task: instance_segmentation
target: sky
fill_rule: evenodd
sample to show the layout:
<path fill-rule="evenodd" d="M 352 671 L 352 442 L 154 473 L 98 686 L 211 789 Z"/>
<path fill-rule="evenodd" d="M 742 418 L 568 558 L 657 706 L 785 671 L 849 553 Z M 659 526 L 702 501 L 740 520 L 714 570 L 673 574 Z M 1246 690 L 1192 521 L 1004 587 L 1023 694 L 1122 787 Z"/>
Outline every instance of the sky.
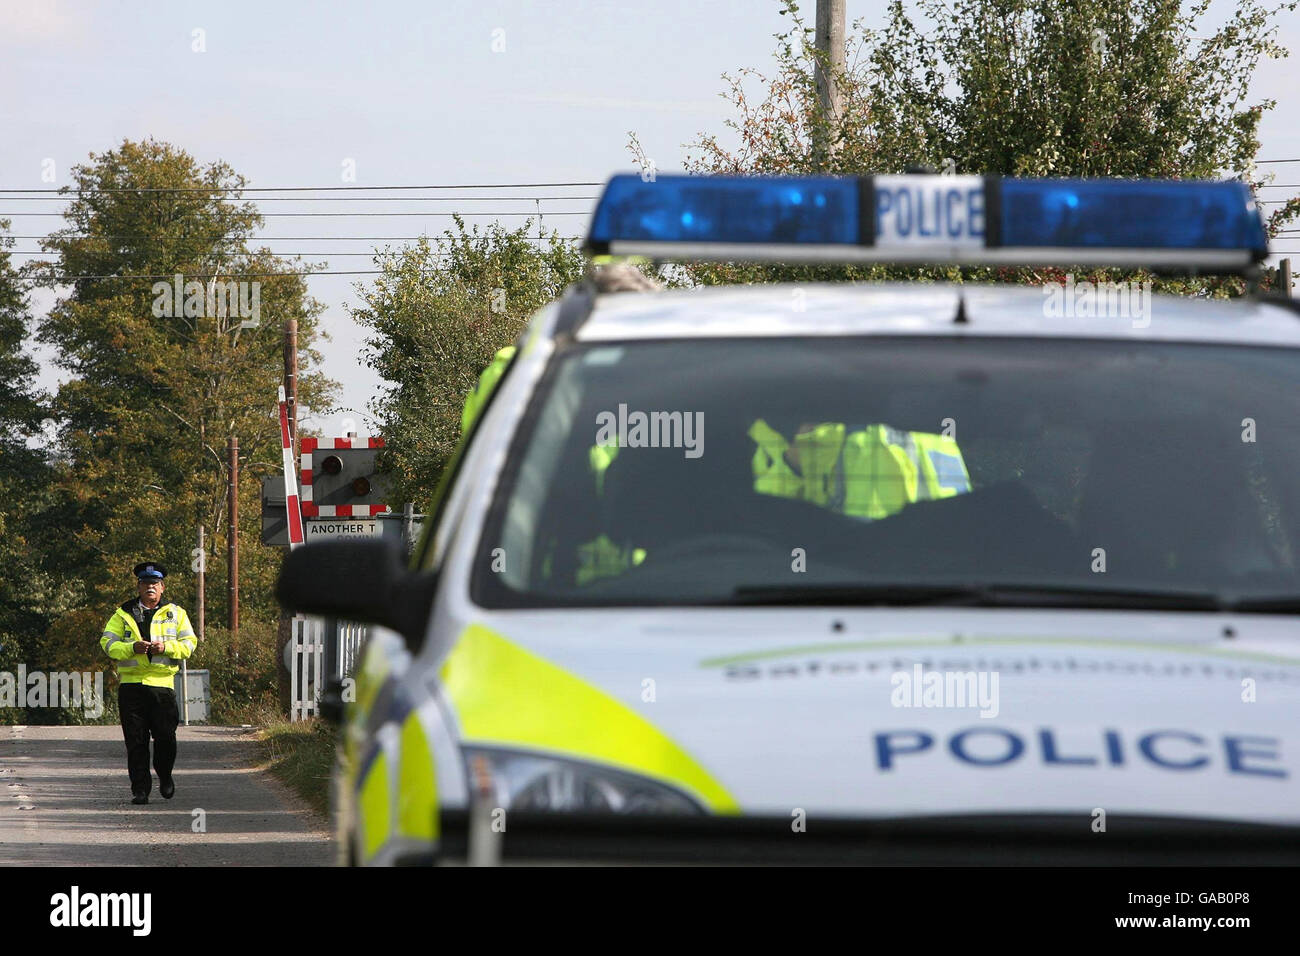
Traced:
<path fill-rule="evenodd" d="M 476 0 L 370 0 L 363 2 L 0 0 L 0 80 L 9 94 L 0 107 L 0 191 L 67 185 L 69 168 L 128 139 L 152 137 L 188 150 L 201 164 L 224 159 L 254 187 L 598 183 L 633 166 L 627 138 L 633 131 L 660 171 L 680 170 L 689 144 L 702 132 L 721 134 L 734 111 L 722 97 L 724 72 L 773 66 L 774 35 L 786 27 L 777 0 Z M 597 186 L 330 194 L 369 197 L 366 201 L 314 202 L 293 193 L 259 194 L 266 221 L 261 240 L 279 254 L 301 253 L 333 272 L 373 269 L 373 248 L 403 245 L 402 237 L 441 234 L 453 209 L 472 213 L 470 223 L 520 225 L 524 219 L 503 214 L 542 211 L 545 226 L 570 236 L 582 235 Z M 302 420 L 326 435 L 373 432 L 366 411 L 384 383 L 362 364 L 364 332 L 349 317 L 367 275 L 315 275 L 308 280 L 311 294 L 325 305 L 324 372 L 342 384 L 339 409 Z M 1274 98 L 1280 105 L 1263 119 L 1261 158 L 1298 160 L 1273 167 L 1279 183 L 1300 183 L 1300 131 L 1288 97 L 1300 72 L 1300 59 L 1263 60 L 1253 80 L 1252 99 Z M 60 226 L 59 202 L 3 200 L 0 209 L 17 237 L 39 237 Z M 884 0 L 847 0 L 847 20 L 883 24 Z M 1283 14 L 1277 41 L 1288 50 L 1300 50 L 1300 14 Z M 61 376 L 46 351 L 34 347 L 44 388 L 54 388 Z M 48 309 L 56 293 L 40 289 L 31 299 L 38 316 Z M 37 251 L 39 239 L 18 238 L 15 250 Z M 1231 9 L 1221 2 L 1212 8 L 1211 27 Z M 410 202 L 411 195 L 445 197 L 456 201 Z M 811 23 L 815 2 L 806 0 L 802 8 Z"/>

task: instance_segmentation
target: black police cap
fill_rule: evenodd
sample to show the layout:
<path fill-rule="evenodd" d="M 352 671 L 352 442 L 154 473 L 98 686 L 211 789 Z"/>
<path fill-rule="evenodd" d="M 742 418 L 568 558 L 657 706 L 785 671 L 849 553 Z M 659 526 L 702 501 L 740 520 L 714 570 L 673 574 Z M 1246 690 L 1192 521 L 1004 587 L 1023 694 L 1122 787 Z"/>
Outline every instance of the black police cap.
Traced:
<path fill-rule="evenodd" d="M 166 570 L 163 565 L 155 562 L 143 562 L 136 565 L 133 570 L 134 575 L 139 579 L 161 579 L 166 577 Z"/>

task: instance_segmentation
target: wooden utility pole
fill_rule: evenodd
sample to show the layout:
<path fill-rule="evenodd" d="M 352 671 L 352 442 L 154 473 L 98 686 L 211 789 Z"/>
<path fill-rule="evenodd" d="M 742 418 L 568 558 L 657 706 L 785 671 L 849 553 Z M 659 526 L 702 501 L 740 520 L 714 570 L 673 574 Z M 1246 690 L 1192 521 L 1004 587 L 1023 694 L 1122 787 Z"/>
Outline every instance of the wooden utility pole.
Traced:
<path fill-rule="evenodd" d="M 816 64 L 815 77 L 823 125 L 817 130 L 816 154 L 819 165 L 825 165 L 835 155 L 842 107 L 842 93 L 836 80 L 845 70 L 846 45 L 845 40 L 845 0 L 817 0 L 815 35 L 815 46 L 820 55 Z M 828 75 L 822 60 L 828 61 L 830 70 Z"/>
<path fill-rule="evenodd" d="M 231 435 L 228 444 L 228 508 L 229 522 L 228 545 L 228 627 L 232 635 L 237 635 L 239 608 L 238 533 L 238 439 Z"/>
<path fill-rule="evenodd" d="M 297 444 L 296 425 L 297 390 L 297 368 L 298 364 L 297 351 L 298 327 L 296 318 L 286 318 L 284 329 L 284 379 L 288 422 L 290 437 L 290 447 L 296 461 Z"/>
<path fill-rule="evenodd" d="M 1281 294 L 1289 298 L 1292 297 L 1292 278 L 1291 261 L 1289 257 L 1281 260 L 1280 265 L 1280 276 Z"/>

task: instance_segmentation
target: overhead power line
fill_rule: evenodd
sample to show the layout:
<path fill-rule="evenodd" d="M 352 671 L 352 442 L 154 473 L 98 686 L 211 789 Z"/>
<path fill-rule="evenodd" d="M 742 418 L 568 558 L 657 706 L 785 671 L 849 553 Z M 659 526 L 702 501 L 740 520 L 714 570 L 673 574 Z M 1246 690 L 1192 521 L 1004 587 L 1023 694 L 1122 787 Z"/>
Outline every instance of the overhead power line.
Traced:
<path fill-rule="evenodd" d="M 72 189 L 65 187 L 33 188 L 14 188 L 0 187 L 0 193 L 51 194 L 56 198 L 63 196 L 127 193 L 172 193 L 195 192 L 205 193 L 330 192 L 418 190 L 574 188 L 598 188 L 606 185 L 605 180 L 591 181 L 515 183 L 415 184 L 300 186 L 262 187 L 113 187 L 87 190 Z M 1255 160 L 1255 165 L 1268 164 L 1300 163 L 1300 158 Z M 545 197 L 517 197 L 529 199 Z M 554 198 L 580 198 L 567 196 Z"/>
<path fill-rule="evenodd" d="M 184 274 L 185 280 L 222 279 L 251 279 L 291 277 L 295 276 L 308 277 L 331 275 L 367 275 L 380 274 L 385 270 L 364 270 L 330 271 L 314 271 L 288 272 L 258 274 L 225 272 Z M 46 277 L 33 277 L 33 281 L 38 281 L 44 284 L 70 284 L 74 282 L 86 280 L 174 280 L 175 273 L 152 275 L 78 275 Z"/>
<path fill-rule="evenodd" d="M 372 237 L 348 236 L 326 237 L 299 236 L 295 237 L 255 237 L 251 239 L 220 239 L 201 243 L 201 249 L 231 249 L 242 250 L 246 247 L 253 251 L 252 247 L 268 243 L 299 241 L 356 242 L 366 241 Z M 409 237 L 373 237 L 377 239 L 402 240 L 425 240 L 434 245 L 462 242 L 461 236 L 413 236 Z M 559 235 L 550 234 L 541 236 L 531 234 L 518 237 L 525 241 L 540 242 L 556 238 L 563 240 L 583 238 L 583 236 Z M 45 236 L 14 236 L 9 238 L 31 241 L 44 241 L 50 238 Z M 161 237 L 135 236 L 124 239 L 164 242 Z M 93 237 L 77 237 L 71 242 L 84 242 Z M 59 254 L 59 248 L 51 248 L 47 254 Z M 98 254 L 93 250 L 83 249 L 76 250 L 91 254 Z M 470 234 L 467 241 L 474 242 L 474 236 Z M 0 253 L 5 252 L 4 246 L 0 246 Z"/>
<path fill-rule="evenodd" d="M 282 241 L 409 241 L 425 239 L 438 243 L 457 241 L 460 237 L 454 237 L 450 240 L 443 236 L 434 236 L 423 235 L 419 236 L 256 236 L 218 240 L 222 244 L 239 243 L 254 243 Z M 65 237 L 73 241 L 96 239 L 143 239 L 161 241 L 169 237 L 142 234 L 132 235 L 77 236 Z M 15 235 L 6 237 L 0 234 L 4 238 L 35 240 L 51 239 L 51 234 L 41 235 Z M 204 237 L 183 236 L 170 238 L 178 240 L 200 238 Z M 531 240 L 538 240 L 537 236 L 527 236 Z M 470 234 L 468 238 L 472 240 L 474 235 Z"/>
<path fill-rule="evenodd" d="M 452 196 L 382 196 L 323 196 L 319 197 L 267 197 L 245 200 L 226 197 L 209 197 L 214 201 L 238 203 L 243 201 L 259 203 L 280 202 L 405 202 L 517 202 L 594 201 L 600 197 L 593 196 L 490 196 L 474 197 Z M 0 201 L 43 201 L 68 202 L 64 196 L 54 195 L 31 196 L 0 195 Z M 0 190 L 0 192 L 17 192 Z"/>
<path fill-rule="evenodd" d="M 0 187 L 0 192 L 31 193 L 54 193 L 67 195 L 114 193 L 237 192 L 243 193 L 257 192 L 323 191 L 420 190 L 473 189 L 509 189 L 585 187 L 601 187 L 605 185 L 604 181 L 592 182 L 493 183 L 464 184 L 316 186 L 262 187 L 219 188 L 203 187 L 116 187 L 88 190 L 76 190 L 60 188 L 20 189 L 11 189 Z"/>
<path fill-rule="evenodd" d="M 260 217 L 268 218 L 315 217 L 410 217 L 433 216 L 450 217 L 458 215 L 463 217 L 492 216 L 539 217 L 538 210 L 498 211 L 454 212 L 431 211 L 427 212 L 371 212 L 367 211 L 351 212 L 258 213 Z M 0 218 L 19 217 L 50 217 L 65 218 L 63 213 L 0 212 Z M 552 211 L 540 214 L 542 218 L 561 216 L 589 216 L 591 211 Z"/>
<path fill-rule="evenodd" d="M 276 257 L 285 258 L 329 259 L 335 257 L 375 257 L 381 254 L 373 251 L 363 252 L 348 251 L 310 252 L 298 252 L 281 251 L 274 253 Z M 29 252 L 17 251 L 7 254 L 15 256 L 36 257 L 47 256 L 49 253 L 39 252 Z"/>
<path fill-rule="evenodd" d="M 294 251 L 272 250 L 271 254 L 277 257 L 329 258 L 335 256 L 367 256 L 372 257 L 386 254 L 381 250 L 372 249 L 367 251 L 342 251 L 334 250 Z M 27 256 L 51 256 L 51 252 L 40 250 L 0 250 L 0 255 Z M 581 241 L 584 237 L 577 236 L 554 237 L 560 241 L 569 242 Z M 524 237 L 529 241 L 536 242 L 541 240 L 535 237 Z M 398 252 L 388 254 L 400 254 L 400 249 Z"/>
<path fill-rule="evenodd" d="M 304 216 L 324 216 L 333 219 L 349 219 L 353 216 L 460 216 L 466 218 L 473 216 L 528 216 L 538 219 L 537 209 L 525 209 L 524 212 L 324 212 L 260 212 L 256 214 L 265 219 L 299 219 Z M 8 219 L 12 217 L 25 217 L 30 220 L 39 215 L 45 219 L 62 219 L 64 212 L 0 212 L 0 219 Z M 591 212 L 549 212 L 541 214 L 541 219 L 548 219 L 552 216 L 590 216 Z"/>

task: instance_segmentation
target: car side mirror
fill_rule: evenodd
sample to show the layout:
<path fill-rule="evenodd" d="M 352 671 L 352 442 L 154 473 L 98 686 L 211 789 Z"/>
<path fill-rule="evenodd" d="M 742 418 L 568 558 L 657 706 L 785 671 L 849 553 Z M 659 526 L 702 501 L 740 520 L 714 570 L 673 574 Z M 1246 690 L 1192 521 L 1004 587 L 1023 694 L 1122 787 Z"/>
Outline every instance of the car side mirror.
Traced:
<path fill-rule="evenodd" d="M 381 540 L 316 542 L 292 550 L 283 563 L 276 589 L 277 599 L 285 611 L 384 626 L 402 635 L 413 654 L 422 644 L 437 584 L 437 575 L 410 571 L 406 566 L 402 550 L 396 543 Z"/>

